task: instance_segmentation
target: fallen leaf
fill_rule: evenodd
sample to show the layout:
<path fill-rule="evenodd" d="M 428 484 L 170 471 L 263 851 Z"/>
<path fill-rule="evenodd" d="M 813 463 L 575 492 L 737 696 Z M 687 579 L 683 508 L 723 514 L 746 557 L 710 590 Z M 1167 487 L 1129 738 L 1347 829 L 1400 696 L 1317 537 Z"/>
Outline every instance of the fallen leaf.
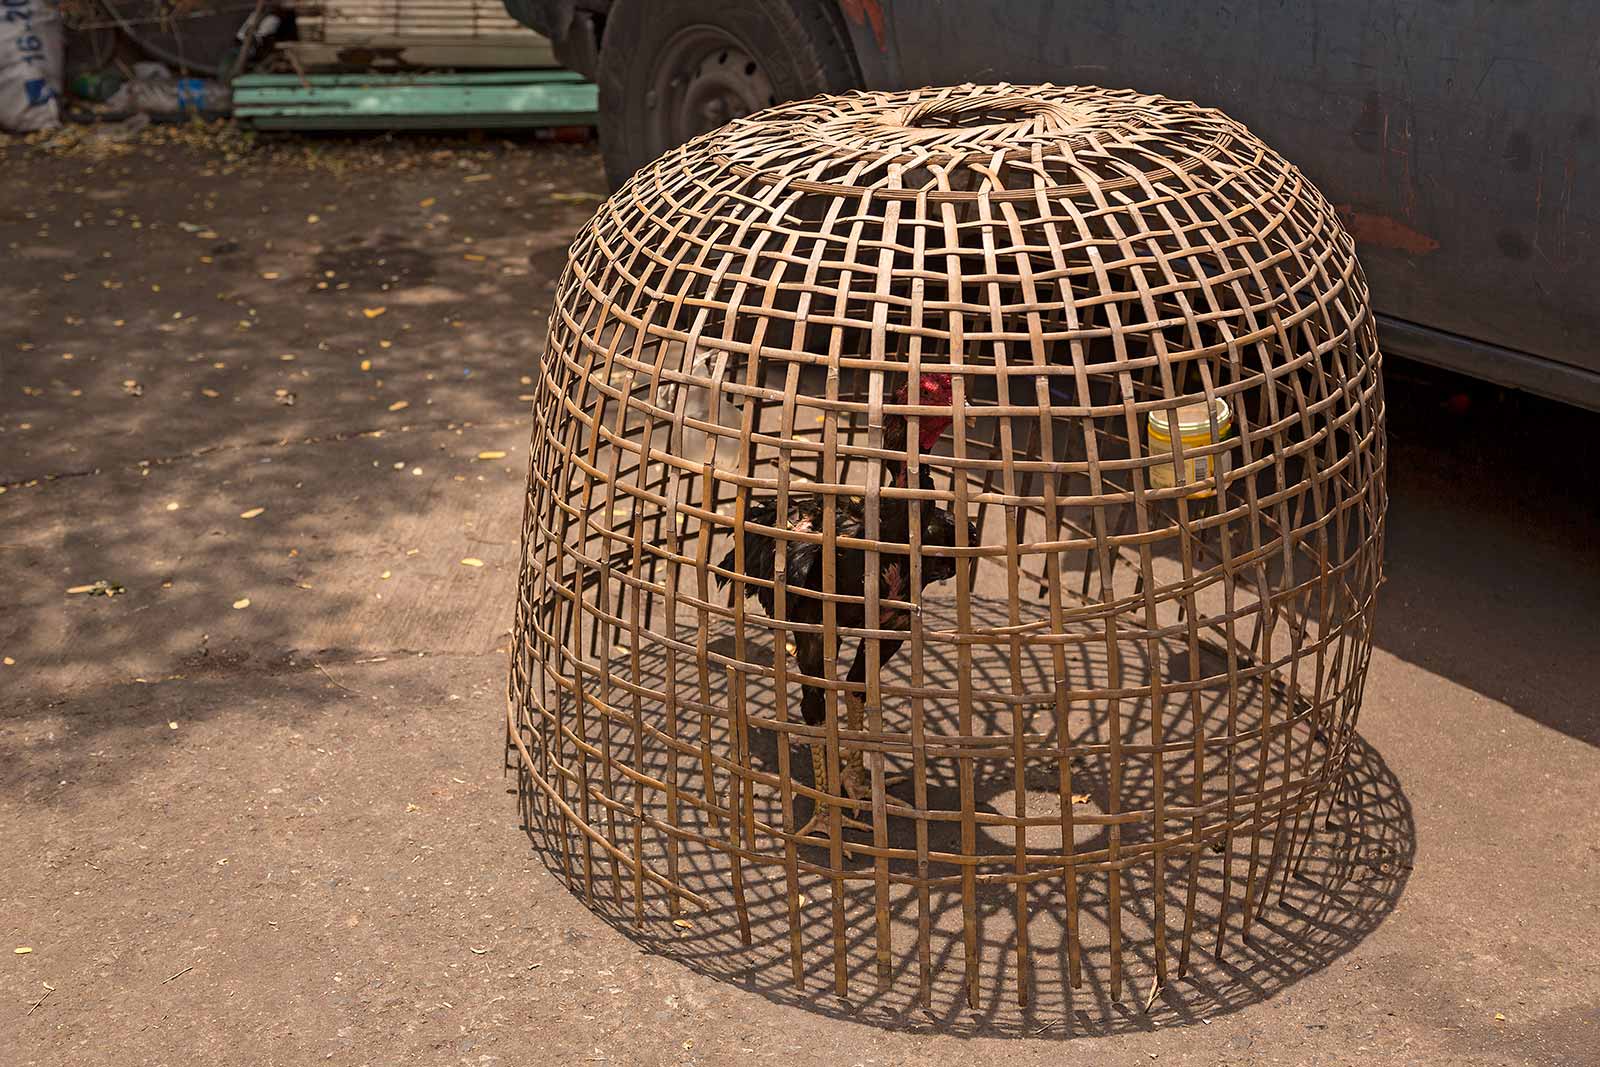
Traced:
<path fill-rule="evenodd" d="M 371 370 L 372 364 L 370 360 L 365 359 L 360 362 L 359 367 L 361 371 L 366 372 Z"/>
<path fill-rule="evenodd" d="M 469 950 L 476 955 L 484 955 L 488 950 L 487 948 L 475 948 L 469 946 Z"/>
<path fill-rule="evenodd" d="M 502 450 L 486 450 L 479 452 L 477 458 L 481 460 L 494 460 L 503 458 L 508 454 Z"/>
<path fill-rule="evenodd" d="M 30 947 L 24 946 L 20 946 L 14 949 L 14 954 L 20 955 L 31 954 L 34 950 Z"/>
<path fill-rule="evenodd" d="M 672 921 L 672 926 L 682 929 L 692 929 L 693 924 L 687 920 L 679 918 Z"/>
<path fill-rule="evenodd" d="M 480 559 L 473 557 L 467 557 L 460 560 L 460 563 L 468 567 L 480 568 L 484 566 L 484 562 Z"/>
<path fill-rule="evenodd" d="M 1502 1013 L 1496 1012 L 1493 1018 L 1497 1021 L 1506 1021 L 1507 1017 Z"/>
<path fill-rule="evenodd" d="M 493 175 L 486 173 L 480 173 L 467 176 L 463 178 L 463 182 L 479 182 L 492 180 Z"/>
<path fill-rule="evenodd" d="M 265 280 L 276 280 L 281 277 L 280 273 L 275 271 L 270 271 L 266 272 L 262 272 L 261 277 Z"/>
<path fill-rule="evenodd" d="M 142 395 L 144 391 L 143 385 L 137 381 L 132 379 L 127 379 L 122 382 L 122 388 L 126 394 L 137 397 Z"/>
<path fill-rule="evenodd" d="M 387 410 L 391 412 L 396 412 L 409 407 L 409 401 L 401 400 L 390 404 Z"/>
<path fill-rule="evenodd" d="M 233 602 L 232 607 L 237 610 L 242 610 L 248 608 L 251 603 L 250 599 L 247 597 L 243 597 Z"/>
<path fill-rule="evenodd" d="M 239 517 L 242 519 L 252 519 L 264 513 L 266 509 L 258 506 L 240 513 Z"/>
<path fill-rule="evenodd" d="M 67 589 L 67 594 L 86 594 L 92 596 L 102 596 L 111 597 L 125 592 L 124 587 L 119 583 L 102 579 L 90 584 L 75 586 Z"/>
<path fill-rule="evenodd" d="M 175 730 L 179 729 L 179 724 L 175 721 L 169 721 L 168 724 L 170 730 Z"/>
<path fill-rule="evenodd" d="M 430 196 L 419 201 L 419 207 L 426 208 L 433 206 L 436 202 L 436 198 Z"/>
<path fill-rule="evenodd" d="M 0 663 L 6 666 L 10 666 L 15 665 L 15 659 L 9 656 L 6 656 L 0 659 Z"/>
<path fill-rule="evenodd" d="M 208 398 L 217 398 L 221 395 L 218 391 L 208 388 L 202 388 L 200 391 L 202 395 Z"/>
<path fill-rule="evenodd" d="M 387 309 L 385 305 L 373 308 L 364 308 L 363 313 L 369 320 L 383 315 Z"/>
<path fill-rule="evenodd" d="M 391 571 L 385 569 L 380 575 L 380 580 L 387 580 L 391 578 Z"/>
<path fill-rule="evenodd" d="M 599 194 L 588 192 L 576 191 L 574 192 L 558 192 L 551 194 L 551 198 L 558 201 L 569 202 L 598 201 L 605 198 Z"/>
<path fill-rule="evenodd" d="M 175 501 L 167 502 L 166 510 L 173 511 L 180 509 L 180 504 Z"/>
<path fill-rule="evenodd" d="M 1071 804 L 1085 804 L 1091 801 L 1091 795 L 1086 793 L 1082 794 L 1071 794 Z"/>

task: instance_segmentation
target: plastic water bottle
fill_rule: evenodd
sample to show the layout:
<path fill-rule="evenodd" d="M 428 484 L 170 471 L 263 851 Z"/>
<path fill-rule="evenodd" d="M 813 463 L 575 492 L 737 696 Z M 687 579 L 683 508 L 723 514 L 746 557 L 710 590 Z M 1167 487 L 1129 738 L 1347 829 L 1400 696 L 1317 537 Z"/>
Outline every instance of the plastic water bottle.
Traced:
<path fill-rule="evenodd" d="M 214 78 L 177 78 L 176 85 L 177 104 L 179 113 L 215 113 L 228 111 L 231 104 L 231 93 Z"/>

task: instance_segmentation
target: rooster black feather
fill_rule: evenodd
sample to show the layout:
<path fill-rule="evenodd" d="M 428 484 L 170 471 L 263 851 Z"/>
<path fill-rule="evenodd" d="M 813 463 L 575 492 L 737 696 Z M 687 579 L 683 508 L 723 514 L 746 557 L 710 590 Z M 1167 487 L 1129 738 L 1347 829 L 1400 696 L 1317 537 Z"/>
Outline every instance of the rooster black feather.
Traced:
<path fill-rule="evenodd" d="M 750 524 L 799 533 L 818 533 L 824 528 L 823 500 L 813 496 L 790 497 L 788 513 L 780 523 L 773 500 L 753 502 L 746 511 L 743 574 L 767 582 L 774 581 L 776 537 L 752 528 Z M 818 541 L 789 539 L 786 564 L 786 621 L 821 625 L 824 601 L 803 591 L 822 592 L 824 546 Z M 908 549 L 879 551 L 876 581 L 880 601 L 912 601 L 911 560 Z M 867 552 L 858 546 L 835 546 L 835 593 L 859 597 L 866 588 Z M 956 524 L 948 511 L 925 501 L 921 506 L 920 545 L 947 548 L 957 546 Z M 880 501 L 878 541 L 910 545 L 910 506 L 907 500 L 887 499 Z M 841 498 L 835 508 L 835 536 L 868 539 L 862 498 Z M 821 678 L 824 667 L 823 636 L 818 632 L 795 632 L 795 656 L 803 673 Z M 957 564 L 955 556 L 921 554 L 921 587 L 955 577 Z M 810 726 L 824 723 L 826 705 L 823 687 L 803 684 L 802 717 Z M 837 601 L 836 622 L 841 627 L 861 628 L 868 625 L 863 602 Z M 879 629 L 895 630 L 907 628 L 906 610 L 886 605 L 880 608 Z M 770 616 L 776 617 L 773 587 L 747 582 L 745 589 Z M 847 680 L 863 684 L 867 665 L 866 642 L 860 642 Z M 881 662 L 885 663 L 899 651 L 901 640 L 880 640 Z M 736 553 L 731 550 L 720 563 L 723 570 L 740 574 Z M 977 529 L 969 527 L 968 545 L 978 544 Z M 719 574 L 719 584 L 726 585 L 731 579 Z"/>

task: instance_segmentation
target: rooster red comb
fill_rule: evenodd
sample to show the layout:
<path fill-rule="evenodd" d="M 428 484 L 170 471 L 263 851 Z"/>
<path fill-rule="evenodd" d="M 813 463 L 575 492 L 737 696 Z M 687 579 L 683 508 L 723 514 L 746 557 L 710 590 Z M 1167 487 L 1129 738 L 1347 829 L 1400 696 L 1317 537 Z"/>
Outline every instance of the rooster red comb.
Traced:
<path fill-rule="evenodd" d="M 953 399 L 952 375 L 947 372 L 931 372 L 925 371 L 920 374 L 918 403 L 926 405 L 949 405 Z M 900 403 L 908 403 L 909 389 L 909 381 L 901 384 L 895 395 L 895 402 Z"/>
<path fill-rule="evenodd" d="M 948 372 L 931 372 L 923 371 L 920 375 L 917 404 L 925 406 L 948 407 L 953 403 L 952 375 Z M 936 415 L 924 415 L 919 420 L 918 442 L 920 451 L 929 451 L 950 425 L 952 420 L 949 414 Z M 908 380 L 900 386 L 895 395 L 896 403 L 908 403 L 910 384 Z"/>

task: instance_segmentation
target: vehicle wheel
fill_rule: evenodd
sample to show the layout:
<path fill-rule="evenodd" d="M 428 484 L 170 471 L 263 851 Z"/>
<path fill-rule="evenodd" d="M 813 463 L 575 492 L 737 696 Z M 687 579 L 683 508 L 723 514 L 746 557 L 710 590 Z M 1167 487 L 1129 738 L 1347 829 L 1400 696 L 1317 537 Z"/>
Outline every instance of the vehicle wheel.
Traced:
<path fill-rule="evenodd" d="M 847 39 L 824 0 L 748 0 L 735 4 L 719 0 L 647 0 L 614 4 L 607 17 L 597 71 L 601 115 L 600 138 L 607 176 L 613 188 L 619 187 L 636 169 L 694 136 L 777 103 L 856 87 L 860 83 Z"/>

